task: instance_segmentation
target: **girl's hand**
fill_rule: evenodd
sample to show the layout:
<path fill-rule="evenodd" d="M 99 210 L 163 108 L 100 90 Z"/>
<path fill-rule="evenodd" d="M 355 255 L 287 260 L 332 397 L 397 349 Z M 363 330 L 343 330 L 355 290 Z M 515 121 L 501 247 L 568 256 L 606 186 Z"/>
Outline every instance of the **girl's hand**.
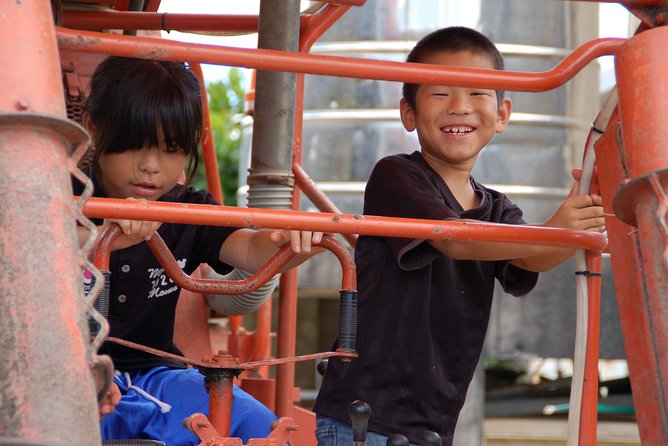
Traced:
<path fill-rule="evenodd" d="M 112 383 L 106 396 L 104 399 L 98 406 L 99 418 L 101 421 L 103 417 L 112 413 L 115 411 L 115 406 L 119 404 L 121 397 L 121 393 L 116 383 Z"/>
<path fill-rule="evenodd" d="M 294 253 L 308 253 L 311 251 L 312 243 L 318 244 L 322 239 L 323 233 L 321 232 L 301 231 L 291 230 L 293 231 L 281 230 L 272 232 L 270 236 L 271 241 L 279 248 L 289 242 Z"/>
<path fill-rule="evenodd" d="M 116 240 L 113 247 L 115 249 L 121 249 L 126 248 L 150 239 L 162 223 L 160 222 L 144 221 L 120 219 L 105 219 L 103 226 L 105 228 L 112 223 L 117 223 L 123 232 L 123 235 Z M 146 202 L 146 200 L 140 199 L 136 199 L 132 197 L 128 197 L 127 200 Z"/>

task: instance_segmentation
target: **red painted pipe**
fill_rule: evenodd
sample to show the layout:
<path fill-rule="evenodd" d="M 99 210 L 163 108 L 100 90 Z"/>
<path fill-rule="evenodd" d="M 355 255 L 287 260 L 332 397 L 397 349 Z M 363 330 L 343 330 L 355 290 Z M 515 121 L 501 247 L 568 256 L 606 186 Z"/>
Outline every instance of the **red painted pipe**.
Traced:
<path fill-rule="evenodd" d="M 106 29 L 162 30 L 171 31 L 225 31 L 243 33 L 256 33 L 258 28 L 258 17 L 254 15 L 191 14 L 117 11 L 107 10 L 109 11 L 64 11 L 62 15 L 63 26 L 67 28 L 95 30 Z"/>
<path fill-rule="evenodd" d="M 275 50 L 246 49 L 177 42 L 154 38 L 117 35 L 87 31 L 78 31 L 57 27 L 58 42 L 60 47 L 87 52 L 160 60 L 189 61 L 260 69 L 391 81 L 440 84 L 520 91 L 547 91 L 561 86 L 582 70 L 586 65 L 597 57 L 613 54 L 627 40 L 615 38 L 596 39 L 581 45 L 553 69 L 539 73 L 487 70 L 460 67 L 432 66 L 424 64 L 294 53 Z"/>
<path fill-rule="evenodd" d="M 605 248 L 607 240 L 604 235 L 592 232 L 525 225 L 510 225 L 476 222 L 447 221 L 340 214 L 315 213 L 299 211 L 242 208 L 222 206 L 159 202 L 138 203 L 128 200 L 104 198 L 90 198 L 84 206 L 83 213 L 90 218 L 119 218 L 192 224 L 262 228 L 302 229 L 330 233 L 353 233 L 367 235 L 404 237 L 430 239 L 501 241 L 585 249 L 598 252 Z"/>
<path fill-rule="evenodd" d="M 296 184 L 299 188 L 309 199 L 316 207 L 319 211 L 338 214 L 342 213 L 329 198 L 325 193 L 321 191 L 317 185 L 302 168 L 299 164 L 295 163 L 293 166 L 293 172 Z M 357 240 L 357 235 L 353 234 L 344 234 L 343 236 L 353 248 L 356 246 Z"/>

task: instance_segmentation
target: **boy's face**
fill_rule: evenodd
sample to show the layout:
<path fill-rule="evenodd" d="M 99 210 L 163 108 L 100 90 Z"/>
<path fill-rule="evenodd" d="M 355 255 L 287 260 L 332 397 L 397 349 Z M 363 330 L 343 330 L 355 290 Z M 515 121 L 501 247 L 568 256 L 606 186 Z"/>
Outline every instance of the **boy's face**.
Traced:
<path fill-rule="evenodd" d="M 159 147 L 144 147 L 138 150 L 130 150 L 120 153 L 110 153 L 101 155 L 99 160 L 102 185 L 109 198 L 126 198 L 130 197 L 152 201 L 157 200 L 171 190 L 177 183 L 183 174 L 188 159 L 183 149 L 172 149 L 167 147 L 161 134 Z"/>
<path fill-rule="evenodd" d="M 511 101 L 505 97 L 499 106 L 495 90 L 477 88 L 453 87 L 424 84 L 418 87 L 416 97 L 416 106 L 414 110 L 403 98 L 400 105 L 402 122 L 408 131 L 416 130 L 423 154 L 427 160 L 445 164 L 458 169 L 471 170 L 480 151 L 485 147 L 495 134 L 503 132 L 508 122 L 512 107 Z M 490 56 L 468 52 L 441 52 L 432 54 L 422 61 L 425 63 L 483 69 L 495 69 Z"/>

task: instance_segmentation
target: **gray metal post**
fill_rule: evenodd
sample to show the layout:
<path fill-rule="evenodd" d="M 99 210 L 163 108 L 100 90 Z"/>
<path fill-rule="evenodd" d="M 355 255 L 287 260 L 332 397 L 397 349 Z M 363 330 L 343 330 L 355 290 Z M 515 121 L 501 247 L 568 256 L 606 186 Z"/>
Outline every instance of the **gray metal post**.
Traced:
<path fill-rule="evenodd" d="M 283 209 L 291 209 L 294 180 L 291 173 L 294 111 L 294 101 L 296 77 L 294 73 L 283 72 L 257 71 L 251 165 L 247 181 L 249 185 L 248 206 L 253 207 Z M 300 4 L 299 0 L 261 0 L 260 7 L 258 48 L 291 51 L 297 51 L 299 42 L 299 26 Z"/>

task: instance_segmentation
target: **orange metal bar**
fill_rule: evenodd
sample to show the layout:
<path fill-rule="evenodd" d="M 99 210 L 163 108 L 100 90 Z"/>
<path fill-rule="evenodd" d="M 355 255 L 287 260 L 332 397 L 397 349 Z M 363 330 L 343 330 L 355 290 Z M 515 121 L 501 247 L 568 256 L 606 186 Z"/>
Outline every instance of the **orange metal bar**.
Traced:
<path fill-rule="evenodd" d="M 600 276 L 593 275 L 588 277 L 587 284 L 588 289 L 587 340 L 582 401 L 580 416 L 579 446 L 595 446 L 597 438 L 598 386 L 598 370 L 600 327 L 600 302 L 601 280 Z M 587 270 L 595 273 L 601 273 L 601 254 L 587 252 Z"/>
<path fill-rule="evenodd" d="M 221 437 L 229 437 L 231 429 L 231 418 L 233 391 L 232 390 L 232 379 L 228 377 L 222 379 L 213 381 L 208 385 L 209 401 L 209 418 L 213 426 Z"/>
<path fill-rule="evenodd" d="M 279 300 L 279 324 L 277 338 L 277 354 L 280 358 L 284 355 L 294 356 L 296 349 L 297 303 L 298 269 L 292 269 L 281 275 L 279 288 L 281 296 Z M 295 363 L 288 363 L 277 366 L 276 371 L 276 394 L 275 409 L 278 416 L 289 416 L 292 412 L 292 407 L 295 399 L 294 390 Z"/>
<path fill-rule="evenodd" d="M 341 214 L 341 212 L 327 196 L 327 195 L 320 190 L 317 185 L 302 168 L 300 165 L 295 163 L 293 166 L 293 172 L 296 184 L 299 188 L 321 212 Z M 357 239 L 357 235 L 353 234 L 344 234 L 344 237 L 353 248 L 356 246 Z"/>
<path fill-rule="evenodd" d="M 202 99 L 203 123 L 203 130 L 201 139 L 203 158 L 205 168 L 207 183 L 207 189 L 218 202 L 224 204 L 224 198 L 220 180 L 213 130 L 211 126 L 210 114 L 207 91 L 203 72 L 200 64 L 193 61 L 190 65 L 194 74 L 199 80 Z"/>
<path fill-rule="evenodd" d="M 651 6 L 655 6 L 665 4 L 665 0 L 571 0 L 574 1 L 583 1 L 601 3 L 618 3 L 624 6 L 628 7 Z"/>
<path fill-rule="evenodd" d="M 158 202 L 135 203 L 129 200 L 102 198 L 89 198 L 83 209 L 84 214 L 91 218 L 120 218 L 193 224 L 262 228 L 302 229 L 332 233 L 354 233 L 364 235 L 371 235 L 434 239 L 505 241 L 527 244 L 536 244 L 584 249 L 599 252 L 605 248 L 607 240 L 604 235 L 592 232 L 526 225 L 508 225 L 465 221 L 447 221 L 339 214 L 317 213 L 298 211 L 242 208 L 222 206 Z"/>
<path fill-rule="evenodd" d="M 278 273 L 295 255 L 288 244 L 280 250 L 256 273 L 247 279 L 236 281 L 217 279 L 201 279 L 188 276 L 180 267 L 159 234 L 155 233 L 151 239 L 146 242 L 169 276 L 177 285 L 188 290 L 204 294 L 243 294 L 254 290 L 261 286 Z"/>
<path fill-rule="evenodd" d="M 166 30 L 183 31 L 225 31 L 243 33 L 253 33 L 258 31 L 258 15 L 235 15 L 193 14 L 105 11 L 63 11 L 63 27 L 68 28 L 93 30 L 108 29 Z"/>
<path fill-rule="evenodd" d="M 112 250 L 111 247 L 114 241 L 121 235 L 122 231 L 120 227 L 116 224 L 112 224 L 105 228 L 99 236 L 95 248 L 94 264 L 100 271 L 109 271 L 109 263 L 110 255 Z"/>
<path fill-rule="evenodd" d="M 597 39 L 584 44 L 575 50 L 553 69 L 539 73 L 529 73 L 440 66 L 399 62 L 305 54 L 298 54 L 274 50 L 246 49 L 166 41 L 162 39 L 116 35 L 87 31 L 77 31 L 56 27 L 60 47 L 82 51 L 161 60 L 184 60 L 278 71 L 283 71 L 391 81 L 440 84 L 520 91 L 545 91 L 559 87 L 576 75 L 580 70 L 597 57 L 613 54 L 627 40 L 614 38 Z"/>

